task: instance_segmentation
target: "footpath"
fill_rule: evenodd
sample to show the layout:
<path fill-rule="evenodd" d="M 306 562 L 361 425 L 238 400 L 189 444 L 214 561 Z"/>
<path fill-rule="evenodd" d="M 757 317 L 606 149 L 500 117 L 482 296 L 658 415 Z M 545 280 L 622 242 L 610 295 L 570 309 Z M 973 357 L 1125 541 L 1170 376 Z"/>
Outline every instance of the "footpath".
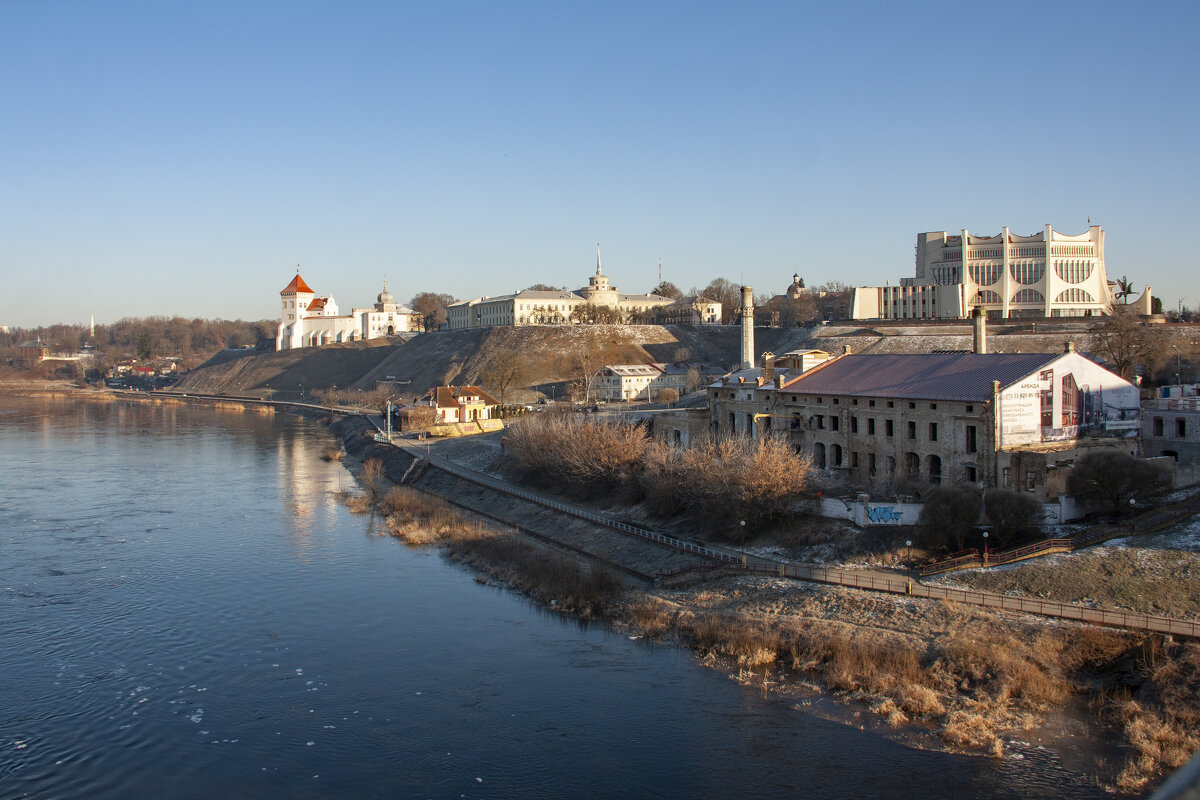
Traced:
<path fill-rule="evenodd" d="M 603 561 L 641 578 L 662 580 L 700 571 L 721 571 L 733 574 L 751 574 L 809 581 L 920 598 L 935 599 L 1056 618 L 1200 639 L 1199 622 L 1162 616 L 1078 606 L 1060 602 L 927 585 L 911 574 L 878 570 L 842 569 L 780 561 L 727 548 L 708 547 L 635 525 L 586 508 L 522 488 L 432 453 L 434 448 L 405 441 L 392 444 L 417 460 L 411 472 L 417 475 L 414 484 L 463 507 L 510 525 L 512 520 L 498 496 L 521 503 L 524 514 L 533 506 L 551 514 L 551 518 L 541 520 L 539 536 Z M 591 523 L 592 533 L 575 531 L 561 520 L 565 516 Z M 614 542 L 609 535 L 597 540 L 595 530 L 608 530 L 627 541 L 624 545 Z M 630 549 L 629 540 L 650 546 Z M 672 551 L 672 557 L 663 558 L 663 551 Z"/>

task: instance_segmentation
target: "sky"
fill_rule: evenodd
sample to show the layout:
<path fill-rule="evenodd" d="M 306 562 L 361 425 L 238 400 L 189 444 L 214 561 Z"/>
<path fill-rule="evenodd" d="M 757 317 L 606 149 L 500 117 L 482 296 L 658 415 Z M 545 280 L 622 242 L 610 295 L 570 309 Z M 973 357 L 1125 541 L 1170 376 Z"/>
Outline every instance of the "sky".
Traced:
<path fill-rule="evenodd" d="M 721 276 L 776 295 L 799 273 L 809 284 L 883 285 L 912 275 L 917 232 L 1031 233 L 1048 224 L 1069 235 L 1104 226 L 1108 275 L 1151 286 L 1167 308 L 1200 306 L 1196 248 L 1200 60 L 1193 45 L 1200 5 L 1192 3 L 947 3 L 471 2 L 184 0 L 0 0 L 0 324 L 25 327 L 159 315 L 250 320 L 279 317 L 279 294 L 298 269 L 317 294 L 332 294 L 342 309 L 371 305 L 384 283 L 400 301 L 427 290 L 465 298 L 510 293 L 536 283 L 585 286 L 599 245 L 605 272 L 623 292 L 649 292 L 661 276 L 686 290 Z"/>

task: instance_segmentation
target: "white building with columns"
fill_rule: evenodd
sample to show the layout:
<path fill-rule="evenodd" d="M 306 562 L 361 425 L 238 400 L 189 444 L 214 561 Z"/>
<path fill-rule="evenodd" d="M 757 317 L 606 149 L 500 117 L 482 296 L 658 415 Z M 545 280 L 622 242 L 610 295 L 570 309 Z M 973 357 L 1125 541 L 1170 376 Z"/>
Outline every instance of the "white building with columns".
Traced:
<path fill-rule="evenodd" d="M 917 234 L 915 277 L 901 279 L 897 286 L 857 287 L 853 290 L 850 314 L 852 319 L 910 319 L 967 318 L 978 305 L 991 318 L 1034 318 L 1095 316 L 1111 314 L 1115 293 L 1106 273 L 1103 229 L 1094 225 L 1081 235 L 1062 234 L 1046 224 L 1043 231 L 1025 236 L 1012 234 L 1007 226 L 995 236 L 976 236 L 963 229 L 958 236 L 942 231 Z M 1151 294 L 1148 285 L 1140 298 L 1130 304 L 1140 314 L 1151 314 Z"/>
<path fill-rule="evenodd" d="M 295 277 L 281 292 L 281 313 L 276 342 L 276 350 L 318 346 L 333 343 L 372 339 L 409 331 L 420 331 L 422 327 L 422 316 L 406 306 L 396 303 L 385 284 L 373 308 L 353 308 L 349 314 L 340 314 L 334 296 L 319 296 L 310 288 L 297 271 Z"/>

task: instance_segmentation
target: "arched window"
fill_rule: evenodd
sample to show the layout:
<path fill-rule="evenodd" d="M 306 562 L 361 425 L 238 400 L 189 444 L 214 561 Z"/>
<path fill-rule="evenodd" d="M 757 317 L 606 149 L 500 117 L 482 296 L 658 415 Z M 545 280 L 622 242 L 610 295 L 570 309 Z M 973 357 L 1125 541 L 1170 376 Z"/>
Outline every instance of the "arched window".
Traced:
<path fill-rule="evenodd" d="M 1091 261 L 1070 260 L 1065 261 L 1057 261 L 1055 265 L 1055 271 L 1059 278 L 1068 283 L 1079 283 L 1090 277 L 1094 269 L 1094 265 Z"/>
<path fill-rule="evenodd" d="M 1035 303 L 1040 304 L 1044 303 L 1044 297 L 1040 291 L 1030 288 L 1019 290 L 1012 298 L 1012 302 L 1016 304 L 1028 304 Z"/>
<path fill-rule="evenodd" d="M 979 290 L 973 299 L 974 304 L 978 305 L 985 304 L 1002 304 L 1002 297 L 995 291 L 991 290 Z"/>
<path fill-rule="evenodd" d="M 826 469 L 826 458 L 825 445 L 819 442 L 814 445 L 813 455 L 814 465 L 817 469 Z"/>
<path fill-rule="evenodd" d="M 833 467 L 838 467 L 842 466 L 843 453 L 842 446 L 835 444 L 831 446 L 830 455 L 830 465 Z"/>
<path fill-rule="evenodd" d="M 1090 293 L 1081 288 L 1075 287 L 1063 291 L 1057 296 L 1055 302 L 1066 303 L 1092 303 L 1094 300 Z"/>
<path fill-rule="evenodd" d="M 928 478 L 930 483 L 935 484 L 941 484 L 941 479 L 942 465 L 940 457 L 936 455 L 930 455 L 927 459 Z"/>
<path fill-rule="evenodd" d="M 909 478 L 918 479 L 920 474 L 920 459 L 918 455 L 910 452 L 905 454 L 905 473 Z"/>

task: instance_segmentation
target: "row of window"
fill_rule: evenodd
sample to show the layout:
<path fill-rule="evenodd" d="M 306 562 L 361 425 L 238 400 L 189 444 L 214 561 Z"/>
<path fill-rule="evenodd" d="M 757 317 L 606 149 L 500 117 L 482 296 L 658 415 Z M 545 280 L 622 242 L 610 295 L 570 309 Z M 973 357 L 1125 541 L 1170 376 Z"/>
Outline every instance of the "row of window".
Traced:
<path fill-rule="evenodd" d="M 818 469 L 841 468 L 846 467 L 856 470 L 861 468 L 860 452 L 851 450 L 847 464 L 844 452 L 840 445 L 832 445 L 827 449 L 822 443 L 815 443 L 813 451 L 813 464 Z M 883 476 L 890 477 L 896 473 L 896 462 L 893 456 L 884 456 L 881 464 L 877 454 L 870 452 L 866 454 L 866 468 L 868 476 L 872 478 L 879 476 L 881 465 Z M 941 456 L 932 454 L 925 457 L 925 479 L 930 483 L 941 484 L 943 467 Z M 922 479 L 922 458 L 916 453 L 907 451 L 904 455 L 904 473 L 906 477 L 916 480 Z M 973 465 L 963 465 L 964 477 L 969 484 L 978 481 L 978 468 Z"/>
<path fill-rule="evenodd" d="M 1187 435 L 1187 429 L 1186 418 L 1174 418 L 1174 436 L 1177 438 L 1185 438 Z M 1164 436 L 1164 419 L 1161 417 L 1153 417 L 1152 424 L 1153 436 L 1160 437 Z"/>

